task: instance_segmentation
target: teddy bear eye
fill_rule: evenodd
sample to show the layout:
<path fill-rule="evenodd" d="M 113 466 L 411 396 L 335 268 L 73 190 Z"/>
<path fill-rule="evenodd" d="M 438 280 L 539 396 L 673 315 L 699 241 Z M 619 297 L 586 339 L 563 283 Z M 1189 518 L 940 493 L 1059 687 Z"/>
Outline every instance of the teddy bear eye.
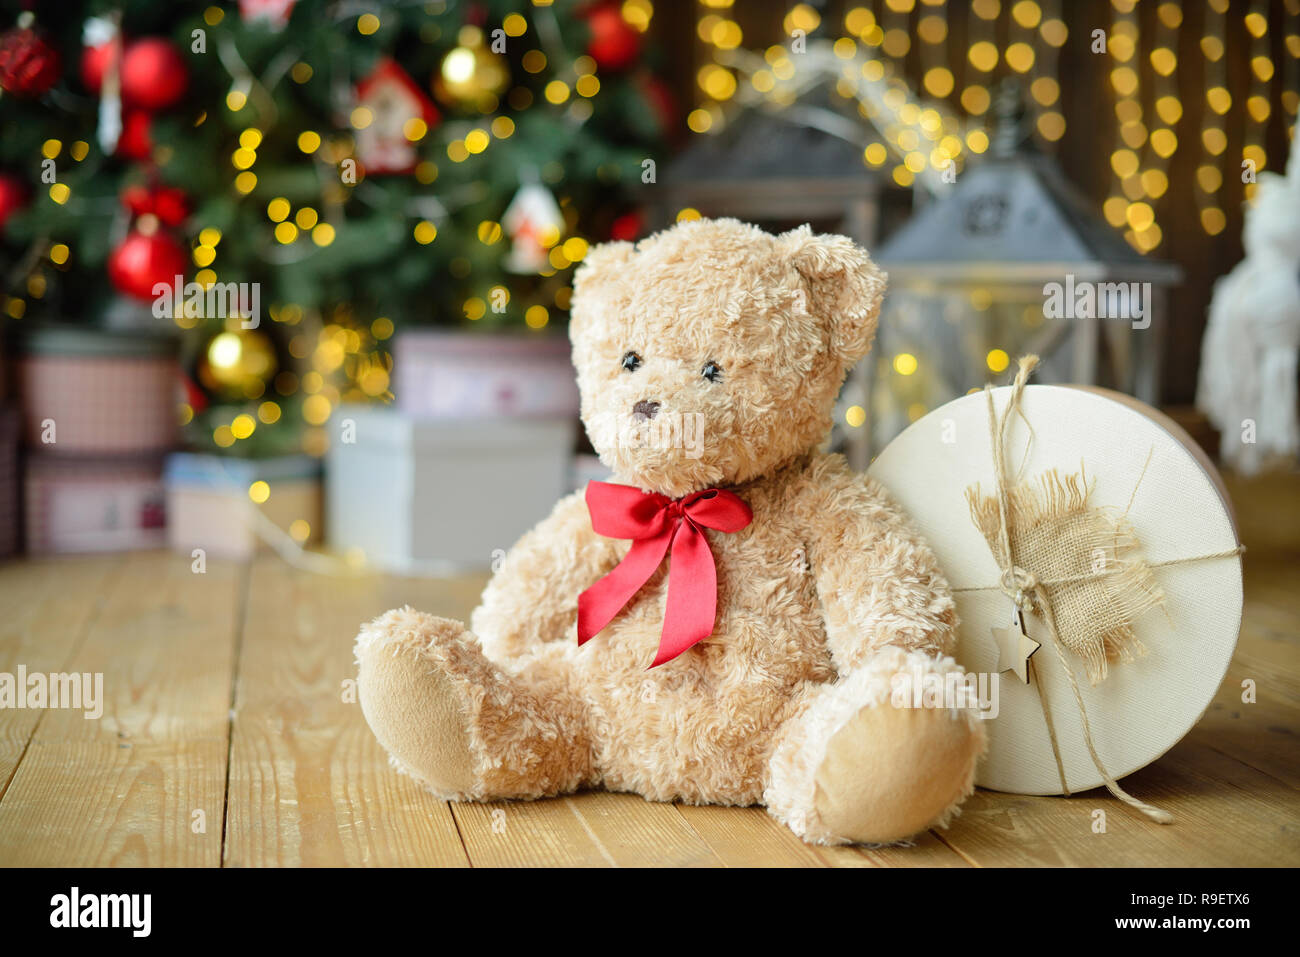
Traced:
<path fill-rule="evenodd" d="M 710 361 L 704 365 L 701 373 L 704 378 L 711 382 L 718 382 L 722 377 L 723 370 L 717 363 Z"/>
<path fill-rule="evenodd" d="M 626 371 L 635 371 L 641 366 L 642 362 L 641 358 L 635 351 L 629 351 L 622 356 L 621 367 Z"/>

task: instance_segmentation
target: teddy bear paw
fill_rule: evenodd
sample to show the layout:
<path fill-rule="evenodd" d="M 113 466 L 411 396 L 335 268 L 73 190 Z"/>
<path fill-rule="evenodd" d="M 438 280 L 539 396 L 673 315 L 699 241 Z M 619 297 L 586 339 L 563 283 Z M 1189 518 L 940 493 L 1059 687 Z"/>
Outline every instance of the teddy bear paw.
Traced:
<path fill-rule="evenodd" d="M 359 699 L 367 722 L 396 769 L 417 779 L 440 798 L 459 799 L 472 795 L 476 783 L 468 717 L 461 689 L 447 665 L 448 651 L 455 651 L 467 632 L 459 622 L 417 612 L 408 607 L 391 611 L 363 626 L 356 643 Z"/>
<path fill-rule="evenodd" d="M 816 819 L 833 842 L 888 844 L 905 840 L 932 826 L 944 826 L 959 804 L 972 791 L 975 765 L 984 748 L 984 733 L 973 716 L 943 708 L 901 708 L 886 700 L 862 708 L 831 737 L 815 774 L 814 808 Z"/>
<path fill-rule="evenodd" d="M 953 659 L 890 647 L 836 682 L 821 686 L 805 710 L 788 723 L 771 758 L 764 801 L 770 812 L 806 841 L 821 844 L 888 844 L 901 842 L 931 827 L 944 826 L 973 788 L 975 767 L 987 744 L 982 723 L 970 707 L 929 707 L 895 691 L 899 675 L 914 680 L 930 675 L 941 679 L 960 670 Z"/>

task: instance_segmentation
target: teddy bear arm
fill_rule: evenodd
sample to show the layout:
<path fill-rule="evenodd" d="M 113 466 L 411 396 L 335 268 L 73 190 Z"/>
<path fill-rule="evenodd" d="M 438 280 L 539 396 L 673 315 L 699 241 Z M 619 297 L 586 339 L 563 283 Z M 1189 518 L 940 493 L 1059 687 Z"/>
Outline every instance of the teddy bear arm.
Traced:
<path fill-rule="evenodd" d="M 528 532 L 508 551 L 483 593 L 480 604 L 471 617 L 471 626 L 489 657 L 499 662 L 524 656 L 545 643 L 573 637 L 579 594 L 616 565 L 618 559 L 612 541 L 594 533 L 582 493 L 575 493 L 560 500 L 550 515 Z"/>
<path fill-rule="evenodd" d="M 823 611 L 827 639 L 834 665 L 841 674 L 861 667 L 879 651 L 890 647 L 939 655 L 952 652 L 956 622 L 955 606 L 949 588 L 930 549 L 912 529 L 903 514 L 878 484 L 845 468 L 823 486 L 810 519 L 809 559 Z"/>

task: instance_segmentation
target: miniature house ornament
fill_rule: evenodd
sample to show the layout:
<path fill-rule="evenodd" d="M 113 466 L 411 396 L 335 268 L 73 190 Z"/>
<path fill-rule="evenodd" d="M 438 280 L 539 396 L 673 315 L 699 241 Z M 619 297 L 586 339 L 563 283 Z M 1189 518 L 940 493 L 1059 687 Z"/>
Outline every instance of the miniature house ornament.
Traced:
<path fill-rule="evenodd" d="M 368 174 L 402 174 L 412 171 L 418 162 L 417 144 L 424 134 L 438 122 L 440 115 L 432 101 L 403 69 L 391 59 L 383 58 L 367 77 L 358 84 L 355 93 L 356 108 L 369 110 L 371 121 L 356 132 L 357 156 Z"/>

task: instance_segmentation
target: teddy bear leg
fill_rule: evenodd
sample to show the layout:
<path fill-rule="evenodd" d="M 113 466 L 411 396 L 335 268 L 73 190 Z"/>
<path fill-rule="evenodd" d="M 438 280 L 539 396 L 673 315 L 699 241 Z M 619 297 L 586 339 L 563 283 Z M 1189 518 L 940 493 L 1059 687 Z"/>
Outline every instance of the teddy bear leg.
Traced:
<path fill-rule="evenodd" d="M 397 769 L 413 776 L 440 798 L 456 800 L 491 800 L 540 797 L 574 790 L 592 781 L 592 750 L 582 701 L 568 689 L 563 671 L 554 664 L 516 675 L 508 674 L 485 657 L 475 636 L 459 622 L 418 612 L 408 607 L 390 611 L 362 627 L 356 643 L 360 704 L 371 728 Z"/>
<path fill-rule="evenodd" d="M 803 705 L 782 725 L 770 760 L 764 800 L 770 812 L 807 842 L 821 844 L 887 844 L 903 841 L 933 826 L 944 827 L 973 789 L 975 765 L 986 746 L 982 723 L 971 708 L 899 707 L 890 699 L 894 674 L 939 674 L 959 671 L 951 659 L 937 659 L 919 652 L 888 649 L 834 683 L 809 687 Z"/>

